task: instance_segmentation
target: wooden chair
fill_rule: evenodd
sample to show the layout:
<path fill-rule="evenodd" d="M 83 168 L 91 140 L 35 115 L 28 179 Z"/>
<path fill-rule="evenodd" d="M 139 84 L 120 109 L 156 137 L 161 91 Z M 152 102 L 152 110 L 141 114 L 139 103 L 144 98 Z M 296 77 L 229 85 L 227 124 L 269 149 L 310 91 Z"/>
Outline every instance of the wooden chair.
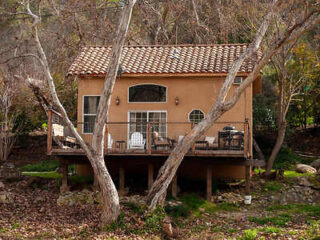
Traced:
<path fill-rule="evenodd" d="M 155 149 L 160 148 L 171 148 L 173 147 L 173 143 L 171 139 L 164 137 L 160 136 L 158 132 L 154 131 L 152 134 L 152 138 L 153 144 Z"/>
<path fill-rule="evenodd" d="M 139 132 L 133 132 L 131 136 L 129 142 L 129 148 L 132 149 L 145 149 L 145 145 L 146 141 L 143 137 L 143 135 Z"/>
<path fill-rule="evenodd" d="M 206 136 L 205 139 L 206 142 L 207 140 L 208 144 L 208 149 L 213 150 L 211 149 L 216 149 L 218 148 L 218 144 L 219 143 L 215 142 L 215 137 Z"/>
<path fill-rule="evenodd" d="M 63 126 L 59 124 L 52 124 L 53 134 L 54 139 L 61 142 L 63 146 L 61 147 L 65 148 L 78 147 L 78 145 L 76 141 L 76 138 L 70 136 L 66 136 L 64 126 Z M 56 144 L 60 145 L 59 143 Z"/>

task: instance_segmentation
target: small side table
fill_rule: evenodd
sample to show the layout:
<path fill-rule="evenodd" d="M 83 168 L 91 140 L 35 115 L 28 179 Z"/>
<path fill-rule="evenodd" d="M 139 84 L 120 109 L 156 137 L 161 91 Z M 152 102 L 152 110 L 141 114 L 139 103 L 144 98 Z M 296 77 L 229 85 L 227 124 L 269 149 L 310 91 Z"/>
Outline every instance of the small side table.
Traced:
<path fill-rule="evenodd" d="M 117 146 L 115 146 L 117 150 L 122 151 L 123 152 L 126 148 L 126 141 L 122 140 L 118 140 L 120 141 L 116 141 L 115 144 Z"/>

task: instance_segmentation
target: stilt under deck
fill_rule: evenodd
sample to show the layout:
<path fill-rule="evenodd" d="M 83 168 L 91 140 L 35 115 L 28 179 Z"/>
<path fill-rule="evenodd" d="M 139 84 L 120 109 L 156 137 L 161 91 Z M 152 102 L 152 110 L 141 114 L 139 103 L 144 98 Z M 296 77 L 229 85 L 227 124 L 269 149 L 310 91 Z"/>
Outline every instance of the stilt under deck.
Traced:
<path fill-rule="evenodd" d="M 197 161 L 201 169 L 205 169 L 204 173 L 206 194 L 206 199 L 210 202 L 212 195 L 213 177 L 216 166 L 220 165 L 243 166 L 245 170 L 244 178 L 246 182 L 245 191 L 245 195 L 250 195 L 251 166 L 261 166 L 261 162 L 258 161 L 248 160 L 244 158 L 229 158 L 227 159 L 222 157 L 218 158 L 212 158 L 207 156 L 203 157 L 195 156 L 186 156 L 181 166 L 172 181 L 169 189 L 173 198 L 177 198 L 179 191 L 179 184 L 183 184 L 182 178 L 185 166 L 193 162 Z M 159 169 L 167 158 L 166 156 L 127 156 L 125 157 L 117 155 L 109 155 L 106 159 L 108 170 L 112 173 L 118 175 L 118 185 L 119 195 L 124 197 L 128 192 L 128 188 L 126 188 L 126 178 L 127 170 L 130 170 L 132 166 L 136 165 L 136 168 L 143 171 L 147 176 L 146 190 L 150 190 Z M 63 175 L 61 191 L 68 191 L 69 189 L 67 179 L 67 172 L 66 170 L 69 164 L 89 164 L 87 158 L 83 155 L 78 156 L 74 155 L 65 155 L 63 156 L 59 155 L 63 169 L 62 173 Z M 97 182 L 94 180 L 95 187 L 97 187 Z"/>

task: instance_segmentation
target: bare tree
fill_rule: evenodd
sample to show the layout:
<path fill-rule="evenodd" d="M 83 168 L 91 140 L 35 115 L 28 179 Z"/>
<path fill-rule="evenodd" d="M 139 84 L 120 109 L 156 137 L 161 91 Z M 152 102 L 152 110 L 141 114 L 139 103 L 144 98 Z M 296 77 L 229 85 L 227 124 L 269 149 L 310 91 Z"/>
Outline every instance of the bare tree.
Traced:
<path fill-rule="evenodd" d="M 159 204 L 163 204 L 166 196 L 166 191 L 185 155 L 189 150 L 193 143 L 210 128 L 219 117 L 234 106 L 243 92 L 259 75 L 262 68 L 267 64 L 269 60 L 285 43 L 295 41 L 305 32 L 316 26 L 320 22 L 319 9 L 318 7 L 312 11 L 300 21 L 290 27 L 282 34 L 280 38 L 273 39 L 273 41 L 269 48 L 264 53 L 261 60 L 256 64 L 253 70 L 228 99 L 226 99 L 234 78 L 243 62 L 254 54 L 258 49 L 276 10 L 278 1 L 274 0 L 260 27 L 257 32 L 253 41 L 248 47 L 246 51 L 234 62 L 228 74 L 218 95 L 215 103 L 204 119 L 191 130 L 177 145 L 161 168 L 159 172 L 156 180 L 151 188 L 147 197 L 150 209 L 152 209 Z"/>
<path fill-rule="evenodd" d="M 87 144 L 82 138 L 70 120 L 65 109 L 59 99 L 56 90 L 52 75 L 46 55 L 41 43 L 38 31 L 38 27 L 42 19 L 31 10 L 29 1 L 22 2 L 22 4 L 26 10 L 26 14 L 33 19 L 32 28 L 32 34 L 35 42 L 35 46 L 38 54 L 28 54 L 37 59 L 40 63 L 47 81 L 50 95 L 54 105 L 61 114 L 65 122 L 83 149 L 90 162 L 101 189 L 102 203 L 101 224 L 108 224 L 116 220 L 120 213 L 119 197 L 115 186 L 105 164 L 104 153 L 105 126 L 108 118 L 108 113 L 110 101 L 115 81 L 123 47 L 131 18 L 132 10 L 136 0 L 128 0 L 121 13 L 120 20 L 113 43 L 110 58 L 110 63 L 108 67 L 103 90 L 101 94 L 101 98 L 99 103 L 97 116 L 95 122 L 95 126 L 91 145 Z"/>
<path fill-rule="evenodd" d="M 272 64 L 275 70 L 277 75 L 278 89 L 278 127 L 278 131 L 276 141 L 271 154 L 268 160 L 265 174 L 268 175 L 270 174 L 275 160 L 279 152 L 285 138 L 287 125 L 286 118 L 290 105 L 293 100 L 294 96 L 299 95 L 301 89 L 304 85 L 307 79 L 302 73 L 290 72 L 290 63 L 292 59 L 294 43 L 292 44 L 288 44 L 283 46 L 280 50 L 272 59 Z"/>
<path fill-rule="evenodd" d="M 14 127 L 16 126 L 16 115 L 15 113 L 12 109 L 13 105 L 12 104 L 12 92 L 8 86 L 4 85 L 5 86 L 0 87 L 0 164 L 7 161 L 14 145 L 16 140 L 17 135 L 18 129 L 16 129 L 17 131 L 14 131 Z"/>

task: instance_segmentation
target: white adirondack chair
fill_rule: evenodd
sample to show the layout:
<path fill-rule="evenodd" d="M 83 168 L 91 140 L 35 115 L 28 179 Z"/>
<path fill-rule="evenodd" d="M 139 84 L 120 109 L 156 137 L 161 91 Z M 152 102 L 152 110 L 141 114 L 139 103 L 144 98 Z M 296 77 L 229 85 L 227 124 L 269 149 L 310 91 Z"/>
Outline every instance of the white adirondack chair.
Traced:
<path fill-rule="evenodd" d="M 132 149 L 143 149 L 145 148 L 145 144 L 146 140 L 144 139 L 142 134 L 139 132 L 134 132 L 134 134 L 133 132 L 129 141 L 129 148 Z"/>

